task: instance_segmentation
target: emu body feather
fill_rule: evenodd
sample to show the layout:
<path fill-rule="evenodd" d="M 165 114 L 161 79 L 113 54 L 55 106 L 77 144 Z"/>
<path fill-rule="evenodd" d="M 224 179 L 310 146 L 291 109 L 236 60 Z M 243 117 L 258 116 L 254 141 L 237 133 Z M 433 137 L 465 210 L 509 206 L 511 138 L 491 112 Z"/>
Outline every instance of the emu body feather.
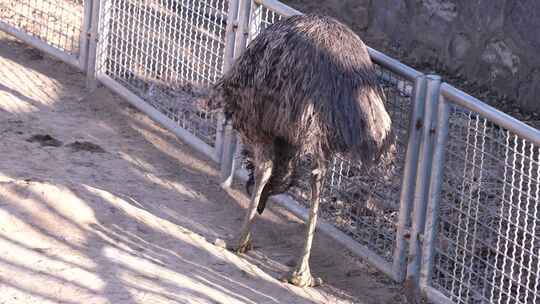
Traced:
<path fill-rule="evenodd" d="M 275 194 L 288 189 L 295 174 L 295 163 L 306 153 L 327 160 L 336 152 L 354 159 L 358 159 L 368 166 L 376 162 L 389 145 L 391 136 L 391 121 L 383 102 L 384 96 L 378 84 L 375 71 L 364 42 L 351 29 L 330 17 L 317 15 L 303 15 L 290 17 L 271 25 L 260 33 L 237 60 L 230 71 L 224 75 L 215 87 L 219 102 L 218 106 L 223 107 L 227 118 L 239 132 L 247 149 L 262 146 L 274 145 L 278 147 L 276 154 L 290 155 L 292 162 L 276 163 L 273 175 L 278 177 L 270 181 L 266 192 Z"/>

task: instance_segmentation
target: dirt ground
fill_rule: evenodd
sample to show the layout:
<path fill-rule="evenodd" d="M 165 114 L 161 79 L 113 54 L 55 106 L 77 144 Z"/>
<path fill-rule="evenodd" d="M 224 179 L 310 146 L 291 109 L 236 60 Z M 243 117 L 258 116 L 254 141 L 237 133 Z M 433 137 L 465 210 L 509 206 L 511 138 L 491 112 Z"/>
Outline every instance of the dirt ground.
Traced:
<path fill-rule="evenodd" d="M 371 267 L 354 257 L 321 233 L 316 236 L 312 261 L 313 273 L 326 281 L 324 287 L 303 289 L 282 283 L 278 280 L 293 264 L 302 244 L 303 222 L 278 206 L 272 206 L 256 224 L 254 236 L 255 251 L 241 257 L 212 244 L 216 238 L 230 240 L 238 230 L 248 200 L 238 186 L 227 192 L 219 187 L 217 167 L 103 87 L 92 93 L 85 90 L 83 75 L 67 66 L 5 36 L 0 36 L 0 185 L 0 304 L 37 303 L 395 303 L 404 302 L 401 288 Z"/>

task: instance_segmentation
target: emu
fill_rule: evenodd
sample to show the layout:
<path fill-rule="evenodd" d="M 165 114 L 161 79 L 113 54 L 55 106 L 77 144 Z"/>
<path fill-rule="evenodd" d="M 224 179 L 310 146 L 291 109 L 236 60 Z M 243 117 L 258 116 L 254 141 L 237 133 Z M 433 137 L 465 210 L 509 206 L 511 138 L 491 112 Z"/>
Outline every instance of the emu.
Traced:
<path fill-rule="evenodd" d="M 257 212 L 262 214 L 269 196 L 285 192 L 298 178 L 298 167 L 301 159 L 310 156 L 312 166 L 310 183 L 311 189 L 311 205 L 303 249 L 296 266 L 284 279 L 292 284 L 303 287 L 319 285 L 321 280 L 313 277 L 310 272 L 309 259 L 316 224 L 321 192 L 328 161 L 337 153 L 357 160 L 368 166 L 374 165 L 389 148 L 391 135 L 391 120 L 384 106 L 384 95 L 378 84 L 375 70 L 363 41 L 345 25 L 328 16 L 312 14 L 288 17 L 271 25 L 258 35 L 213 88 L 214 96 L 210 102 L 214 108 L 223 108 L 226 117 L 238 132 L 246 149 L 243 153 L 249 165 L 250 179 L 246 186 L 250 191 L 251 200 L 237 242 L 233 248 L 238 253 L 244 253 L 251 248 L 251 229 Z"/>

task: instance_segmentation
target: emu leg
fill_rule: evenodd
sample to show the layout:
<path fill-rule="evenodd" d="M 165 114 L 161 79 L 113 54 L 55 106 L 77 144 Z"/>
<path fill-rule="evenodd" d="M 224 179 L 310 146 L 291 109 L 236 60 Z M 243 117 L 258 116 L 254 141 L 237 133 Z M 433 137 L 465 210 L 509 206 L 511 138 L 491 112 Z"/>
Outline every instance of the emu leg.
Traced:
<path fill-rule="evenodd" d="M 312 204 L 309 215 L 306 232 L 306 236 L 303 250 L 295 268 L 290 272 L 285 280 L 294 285 L 301 287 L 313 287 L 322 284 L 322 280 L 319 278 L 313 278 L 310 271 L 309 262 L 313 238 L 315 231 L 319 206 L 322 185 L 324 173 L 322 169 L 317 169 L 312 172 L 311 183 L 311 196 Z"/>
<path fill-rule="evenodd" d="M 254 190 L 251 196 L 250 206 L 249 207 L 243 223 L 237 247 L 233 250 L 239 253 L 244 253 L 251 249 L 251 227 L 255 218 L 257 210 L 261 197 L 261 195 L 265 186 L 269 180 L 272 172 L 273 162 L 267 158 L 267 159 L 259 162 L 255 168 L 255 185 Z"/>

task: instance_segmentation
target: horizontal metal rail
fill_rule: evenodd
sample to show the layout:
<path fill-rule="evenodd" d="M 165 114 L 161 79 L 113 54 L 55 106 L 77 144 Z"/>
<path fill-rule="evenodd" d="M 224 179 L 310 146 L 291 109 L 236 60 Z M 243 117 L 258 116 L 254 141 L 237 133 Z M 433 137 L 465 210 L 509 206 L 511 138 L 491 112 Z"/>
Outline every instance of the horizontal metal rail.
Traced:
<path fill-rule="evenodd" d="M 16 37 L 22 41 L 33 47 L 42 51 L 78 69 L 78 70 L 82 70 L 81 65 L 79 61 L 76 57 L 70 55 L 54 47 L 49 45 L 43 41 L 24 32 L 5 23 L 0 20 L 0 31 L 3 31 L 11 35 Z"/>
<path fill-rule="evenodd" d="M 417 78 L 423 76 L 424 74 L 416 70 L 411 67 L 406 65 L 391 57 L 384 54 L 383 53 L 368 46 L 368 52 L 370 55 L 372 60 L 379 65 L 395 73 L 405 77 L 409 80 L 413 81 Z"/>
<path fill-rule="evenodd" d="M 275 12 L 286 17 L 292 16 L 295 15 L 303 15 L 303 13 L 295 9 L 290 7 L 279 1 L 273 0 L 254 0 L 254 2 L 260 5 L 262 5 L 270 10 Z"/>
<path fill-rule="evenodd" d="M 446 83 L 441 85 L 441 92 L 442 96 L 449 98 L 451 102 L 461 106 L 486 118 L 506 129 L 507 129 L 540 146 L 540 130 L 536 129 L 513 117 L 492 107 L 481 101 Z"/>

